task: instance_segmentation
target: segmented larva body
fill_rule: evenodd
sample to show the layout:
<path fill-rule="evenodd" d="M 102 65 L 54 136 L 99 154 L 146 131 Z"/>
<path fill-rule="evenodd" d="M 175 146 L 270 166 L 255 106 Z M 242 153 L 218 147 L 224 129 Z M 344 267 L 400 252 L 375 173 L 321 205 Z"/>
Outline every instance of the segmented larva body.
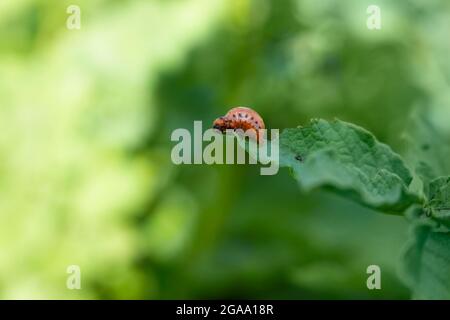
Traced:
<path fill-rule="evenodd" d="M 226 115 L 216 119 L 213 124 L 213 128 L 220 130 L 221 132 L 225 132 L 226 129 L 241 129 L 245 132 L 250 129 L 253 129 L 255 132 L 257 142 L 260 138 L 259 130 L 265 129 L 265 125 L 263 120 L 259 114 L 255 111 L 250 108 L 244 107 L 235 107 L 228 111 Z"/>

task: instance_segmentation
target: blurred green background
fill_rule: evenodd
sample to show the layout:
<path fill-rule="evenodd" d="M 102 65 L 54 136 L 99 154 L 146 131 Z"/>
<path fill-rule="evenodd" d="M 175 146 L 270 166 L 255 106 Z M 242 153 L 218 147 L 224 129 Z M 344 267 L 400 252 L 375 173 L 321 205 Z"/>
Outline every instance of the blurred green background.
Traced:
<path fill-rule="evenodd" d="M 398 278 L 397 271 L 402 249 L 408 235 L 405 218 L 379 214 L 321 190 L 303 195 L 284 169 L 274 176 L 260 176 L 258 166 L 174 166 L 170 159 L 172 129 L 191 126 L 195 119 L 208 123 L 235 105 L 251 106 L 261 114 L 269 128 L 285 128 L 308 122 L 311 117 L 338 118 L 363 126 L 400 153 L 404 149 L 401 133 L 413 108 L 427 108 L 442 128 L 449 131 L 450 83 L 450 2 L 446 0 L 339 0 L 156 0 L 152 1 L 124 0 L 1 0 L 0 11 L 0 298 L 16 299 L 51 298 L 157 299 L 180 298 L 243 298 L 408 299 L 411 294 Z M 382 290 L 368 290 L 366 268 L 373 263 L 382 269 Z M 366 9 L 372 3 L 381 7 L 382 30 L 368 30 Z M 72 4 L 81 6 L 81 30 L 66 29 L 67 7 Z M 80 265 L 82 290 L 66 289 L 67 266 Z"/>

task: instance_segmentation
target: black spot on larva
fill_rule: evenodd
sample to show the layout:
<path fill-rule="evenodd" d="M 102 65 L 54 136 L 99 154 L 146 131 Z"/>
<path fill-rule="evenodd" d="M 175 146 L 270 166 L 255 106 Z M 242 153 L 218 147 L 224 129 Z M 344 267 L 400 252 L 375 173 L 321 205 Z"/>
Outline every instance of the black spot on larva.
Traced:
<path fill-rule="evenodd" d="M 239 113 L 239 117 L 242 117 L 242 115 L 243 114 Z"/>
<path fill-rule="evenodd" d="M 235 118 L 236 118 L 236 114 L 231 115 Z"/>
<path fill-rule="evenodd" d="M 249 119 L 252 120 L 254 119 L 253 116 Z"/>
<path fill-rule="evenodd" d="M 245 118 L 248 118 L 248 114 L 245 114 Z"/>

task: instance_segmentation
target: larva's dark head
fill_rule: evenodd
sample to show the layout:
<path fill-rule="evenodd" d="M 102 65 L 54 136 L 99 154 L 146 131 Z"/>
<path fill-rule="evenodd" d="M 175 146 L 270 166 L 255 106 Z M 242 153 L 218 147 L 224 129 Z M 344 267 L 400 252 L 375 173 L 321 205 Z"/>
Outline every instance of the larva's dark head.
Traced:
<path fill-rule="evenodd" d="M 226 132 L 224 131 L 229 128 L 230 122 L 227 118 L 223 116 L 216 119 L 213 123 L 213 128 L 218 130 L 222 132 Z"/>

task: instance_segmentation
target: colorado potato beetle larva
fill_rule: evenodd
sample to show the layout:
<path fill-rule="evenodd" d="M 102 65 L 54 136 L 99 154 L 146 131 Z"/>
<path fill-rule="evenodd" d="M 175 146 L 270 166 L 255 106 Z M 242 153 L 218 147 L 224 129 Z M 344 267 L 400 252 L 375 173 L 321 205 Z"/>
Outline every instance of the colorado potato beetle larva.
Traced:
<path fill-rule="evenodd" d="M 228 111 L 225 116 L 220 117 L 215 120 L 213 124 L 213 128 L 220 130 L 221 132 L 225 132 L 225 130 L 230 129 L 236 130 L 237 129 L 242 129 L 244 132 L 250 129 L 254 129 L 256 136 L 256 140 L 259 141 L 259 130 L 265 129 L 265 125 L 263 119 L 257 112 L 250 108 L 246 107 L 235 107 Z"/>

